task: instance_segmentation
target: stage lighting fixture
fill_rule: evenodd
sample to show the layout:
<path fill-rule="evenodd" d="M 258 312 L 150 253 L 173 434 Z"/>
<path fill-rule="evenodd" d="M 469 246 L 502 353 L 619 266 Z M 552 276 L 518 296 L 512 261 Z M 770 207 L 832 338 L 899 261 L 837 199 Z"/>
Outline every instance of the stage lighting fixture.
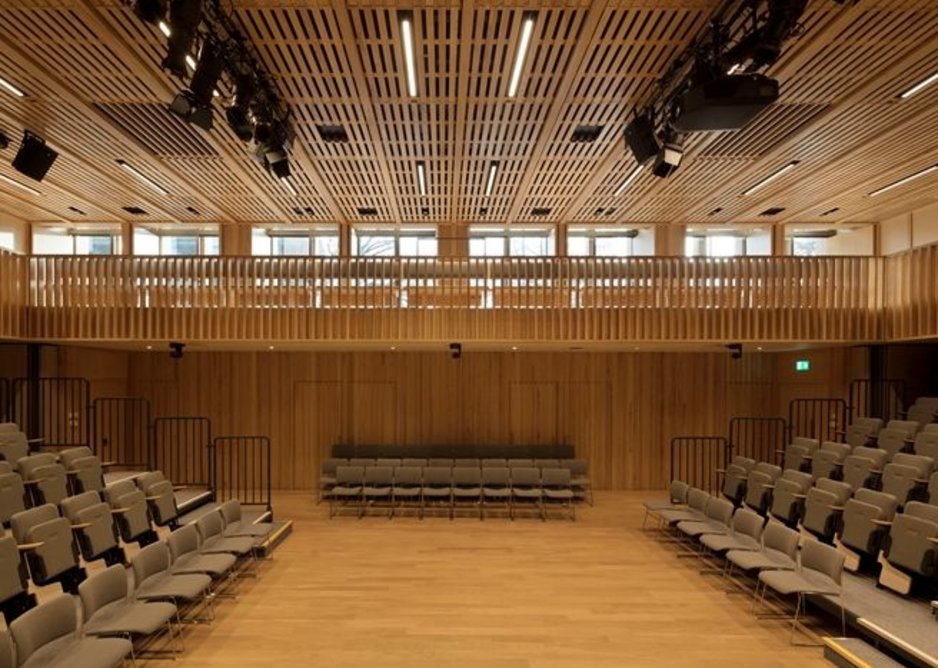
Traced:
<path fill-rule="evenodd" d="M 170 0 L 170 34 L 167 41 L 167 54 L 162 63 L 162 67 L 178 77 L 183 78 L 187 75 L 186 58 L 192 50 L 202 15 L 202 0 Z"/>
<path fill-rule="evenodd" d="M 268 144 L 272 140 L 273 134 L 273 129 L 270 123 L 264 122 L 257 122 L 254 126 L 254 132 L 253 137 L 255 142 L 260 145 Z"/>
<path fill-rule="evenodd" d="M 166 0 L 135 0 L 133 10 L 137 17 L 146 23 L 157 24 L 164 19 L 167 11 L 167 4 Z"/>
<path fill-rule="evenodd" d="M 226 120 L 233 131 L 240 140 L 246 142 L 252 140 L 254 133 L 254 128 L 249 117 L 251 102 L 255 95 L 256 85 L 253 74 L 238 76 L 236 83 L 235 98 L 233 104 L 225 110 Z"/>
<path fill-rule="evenodd" d="M 170 357 L 174 359 L 181 359 L 183 356 L 185 344 L 181 342 L 170 342 L 169 345 L 170 353 Z"/>
<path fill-rule="evenodd" d="M 732 343 L 725 346 L 730 351 L 732 360 L 738 360 L 742 358 L 743 349 L 743 345 L 740 343 Z"/>
<path fill-rule="evenodd" d="M 682 145 L 679 141 L 675 140 L 666 143 L 662 146 L 655 158 L 652 170 L 653 174 L 661 178 L 666 178 L 671 176 L 679 167 L 683 156 L 683 149 Z"/>
<path fill-rule="evenodd" d="M 218 45 L 212 42 L 206 42 L 203 47 L 189 86 L 197 106 L 204 107 L 211 105 L 214 91 L 225 66 L 222 50 Z"/>
<path fill-rule="evenodd" d="M 659 153 L 660 146 L 655 133 L 654 119 L 651 113 L 646 113 L 635 116 L 625 129 L 625 139 L 628 147 L 636 158 L 636 162 L 641 165 L 646 163 Z"/>

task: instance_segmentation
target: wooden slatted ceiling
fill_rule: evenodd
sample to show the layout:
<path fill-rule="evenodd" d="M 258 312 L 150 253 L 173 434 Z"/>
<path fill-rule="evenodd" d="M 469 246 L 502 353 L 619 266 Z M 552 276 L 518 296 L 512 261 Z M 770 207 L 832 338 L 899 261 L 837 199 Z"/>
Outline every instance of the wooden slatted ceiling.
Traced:
<path fill-rule="evenodd" d="M 42 201 L 0 183 L 5 210 L 30 220 L 133 220 L 121 207 L 138 204 L 155 220 L 246 222 L 621 222 L 754 221 L 769 206 L 785 207 L 777 222 L 818 220 L 819 213 L 837 205 L 841 211 L 823 221 L 867 219 L 924 199 L 933 178 L 870 200 L 867 192 L 933 162 L 938 143 L 929 114 L 938 102 L 938 85 L 900 103 L 895 95 L 938 69 L 938 6 L 929 0 L 885 0 L 842 6 L 830 0 L 811 0 L 802 36 L 793 42 L 771 72 L 782 81 L 782 100 L 741 132 L 697 134 L 687 143 L 684 166 L 666 182 L 645 173 L 622 194 L 615 194 L 634 165 L 622 142 L 622 129 L 632 109 L 643 103 L 669 62 L 706 23 L 718 0 L 571 0 L 546 7 L 527 2 L 511 6 L 440 0 L 417 8 L 394 1 L 234 0 L 237 17 L 293 110 L 296 133 L 293 166 L 295 197 L 261 170 L 219 115 L 210 134 L 185 125 L 164 110 L 180 84 L 158 68 L 166 41 L 155 27 L 142 24 L 120 0 L 25 0 L 0 7 L 0 72 L 29 91 L 23 101 L 5 97 L 0 122 L 9 127 L 28 127 L 46 136 L 62 156 L 42 187 Z M 402 59 L 398 10 L 413 12 L 419 96 L 408 97 Z M 516 99 L 505 95 L 525 11 L 537 11 L 535 30 Z M 802 160 L 797 170 L 750 198 L 740 192 L 791 159 Z M 164 198 L 127 176 L 113 162 L 120 156 L 170 189 Z M 342 124 L 351 138 L 347 144 L 326 144 L 316 132 L 319 124 Z M 605 127 L 595 144 L 574 144 L 569 136 L 580 123 Z M 429 193 L 419 195 L 416 161 L 425 161 Z M 490 162 L 499 162 L 494 193 L 484 196 Z M 361 218 L 361 207 L 377 208 L 378 216 Z M 534 208 L 550 208 L 548 216 L 532 217 Z M 69 205 L 88 212 L 86 218 L 69 211 Z"/>

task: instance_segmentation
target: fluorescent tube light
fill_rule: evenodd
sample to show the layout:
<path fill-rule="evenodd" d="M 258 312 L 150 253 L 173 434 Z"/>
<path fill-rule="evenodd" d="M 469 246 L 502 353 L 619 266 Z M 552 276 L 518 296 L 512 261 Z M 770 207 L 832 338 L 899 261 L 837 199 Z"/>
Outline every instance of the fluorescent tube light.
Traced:
<path fill-rule="evenodd" d="M 535 19 L 533 15 L 527 15 L 524 19 L 522 27 L 522 31 L 515 58 L 509 85 L 508 92 L 508 97 L 515 97 L 519 86 L 522 69 L 533 31 Z"/>
<path fill-rule="evenodd" d="M 401 27 L 408 92 L 411 97 L 417 97 L 417 88 L 413 34 L 412 21 L 412 17 L 408 15 L 404 15 L 401 19 Z"/>
<path fill-rule="evenodd" d="M 295 188 L 292 184 L 287 177 L 281 177 L 280 180 L 287 190 L 291 196 L 297 196 L 298 194 Z"/>
<path fill-rule="evenodd" d="M 932 165 L 920 171 L 880 188 L 869 193 L 869 197 L 874 197 L 927 175 L 938 170 L 938 165 Z"/>
<path fill-rule="evenodd" d="M 793 160 L 749 188 L 742 193 L 743 196 L 747 196 L 757 191 L 766 186 L 773 181 L 779 178 L 798 165 L 801 161 L 797 160 Z"/>
<path fill-rule="evenodd" d="M 643 169 L 644 165 L 638 164 L 627 177 L 625 181 L 617 188 L 613 195 L 615 197 L 622 195 L 625 190 L 637 179 Z"/>
<path fill-rule="evenodd" d="M 13 186 L 21 189 L 34 195 L 39 196 L 41 195 L 41 192 L 29 186 L 19 182 L 3 174 L 0 174 L 0 180 Z"/>
<path fill-rule="evenodd" d="M 938 81 L 938 72 L 936 72 L 916 84 L 899 95 L 900 99 L 906 99 L 914 95 L 934 83 Z"/>
<path fill-rule="evenodd" d="M 25 93 L 20 89 L 16 86 L 0 76 L 0 87 L 6 90 L 13 95 L 17 97 L 24 97 Z"/>
<path fill-rule="evenodd" d="M 169 38 L 171 33 L 170 28 L 165 21 L 159 21 L 158 25 L 160 32 L 162 32 L 165 37 Z"/>
<path fill-rule="evenodd" d="M 498 162 L 493 160 L 490 164 L 488 176 L 485 191 L 485 196 L 487 197 L 492 195 L 493 190 L 498 168 Z"/>
<path fill-rule="evenodd" d="M 422 161 L 418 161 L 416 165 L 418 181 L 420 196 L 427 196 L 427 184 L 425 170 L 425 163 Z"/>
<path fill-rule="evenodd" d="M 137 179 L 155 191 L 163 195 L 169 195 L 169 191 L 149 177 L 144 174 L 124 160 L 117 160 L 118 165 Z"/>

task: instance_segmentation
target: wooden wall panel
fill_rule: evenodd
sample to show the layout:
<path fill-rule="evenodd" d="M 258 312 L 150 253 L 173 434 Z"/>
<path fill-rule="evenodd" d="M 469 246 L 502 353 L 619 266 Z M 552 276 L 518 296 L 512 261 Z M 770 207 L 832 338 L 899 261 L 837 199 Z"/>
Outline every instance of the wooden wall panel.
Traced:
<path fill-rule="evenodd" d="M 598 489 L 641 489 L 662 487 L 668 479 L 670 438 L 680 435 L 724 435 L 731 416 L 785 416 L 790 396 L 845 396 L 854 356 L 847 348 L 817 349 L 796 355 L 810 355 L 814 365 L 811 377 L 793 376 L 791 354 L 746 352 L 742 360 L 732 361 L 728 353 L 595 352 L 465 352 L 459 361 L 441 352 L 194 352 L 172 361 L 165 352 L 113 352 L 71 347 L 62 349 L 58 357 L 60 373 L 97 377 L 109 393 L 119 389 L 117 376 L 126 372 L 126 394 L 149 397 L 156 416 L 199 415 L 212 418 L 215 434 L 263 434 L 271 437 L 274 455 L 273 476 L 276 489 L 311 489 L 321 460 L 334 442 L 419 444 L 569 442 L 592 463 L 593 477 Z"/>

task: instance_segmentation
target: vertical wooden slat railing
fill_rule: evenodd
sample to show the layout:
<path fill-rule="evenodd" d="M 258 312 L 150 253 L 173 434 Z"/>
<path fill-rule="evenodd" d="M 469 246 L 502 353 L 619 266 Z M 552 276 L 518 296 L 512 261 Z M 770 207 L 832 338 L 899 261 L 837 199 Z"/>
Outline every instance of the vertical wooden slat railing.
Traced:
<path fill-rule="evenodd" d="M 29 301 L 29 280 L 27 258 L 0 248 L 0 338 L 11 339 L 19 339 L 27 337 L 27 308 Z"/>
<path fill-rule="evenodd" d="M 884 334 L 887 340 L 904 340 L 937 337 L 938 333 L 938 244 L 912 249 L 886 258 L 884 297 Z"/>
<path fill-rule="evenodd" d="M 494 340 L 699 341 L 760 340 L 866 341 L 879 339 L 883 259 L 860 257 L 779 258 L 293 258 L 203 257 L 173 258 L 109 257 L 20 257 L 28 266 L 30 326 L 25 334 L 35 338 L 235 340 Z M 891 319 L 906 324 L 904 283 L 889 281 L 887 299 Z M 10 307 L 5 284 L 1 289 L 4 324 L 17 314 L 25 330 L 25 306 Z M 902 279 L 909 259 L 901 258 L 889 266 Z M 935 313 L 934 294 L 929 305 L 915 305 L 924 316 Z M 927 295 L 932 285 L 916 287 Z"/>

